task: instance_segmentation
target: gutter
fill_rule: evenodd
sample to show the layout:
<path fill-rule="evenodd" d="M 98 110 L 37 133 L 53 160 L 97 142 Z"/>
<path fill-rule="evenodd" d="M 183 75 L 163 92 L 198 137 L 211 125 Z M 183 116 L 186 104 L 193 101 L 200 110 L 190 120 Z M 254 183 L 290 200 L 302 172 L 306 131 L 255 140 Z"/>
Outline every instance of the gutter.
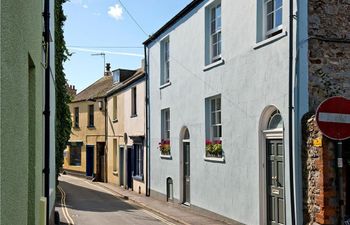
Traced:
<path fill-rule="evenodd" d="M 288 130 L 289 152 L 289 159 L 290 171 L 289 169 L 290 175 L 289 173 L 290 179 L 290 187 L 291 209 L 291 224 L 295 225 L 295 208 L 294 185 L 294 164 L 293 156 L 294 158 L 293 149 L 293 114 L 294 110 L 293 101 L 293 90 L 294 92 L 293 85 L 294 76 L 293 71 L 293 60 L 294 54 L 293 56 L 294 47 L 293 42 L 294 28 L 293 23 L 294 19 L 293 10 L 294 7 L 293 0 L 290 0 L 289 3 L 289 57 L 289 97 L 288 102 L 289 106 L 288 115 Z"/>
<path fill-rule="evenodd" d="M 48 225 L 50 220 L 50 208 L 49 210 L 50 202 L 50 0 L 45 0 L 44 5 L 44 10 L 43 14 L 44 20 L 44 30 L 43 37 L 44 35 L 45 57 L 45 63 L 44 61 L 45 69 L 45 75 L 44 73 L 45 81 L 45 87 L 44 96 L 45 100 L 44 113 L 43 111 L 44 117 L 44 159 L 44 167 L 43 171 L 44 175 L 44 190 L 47 203 L 46 204 L 46 224 Z"/>
<path fill-rule="evenodd" d="M 148 67 L 147 48 L 145 44 L 144 47 L 144 71 L 146 79 L 146 100 L 145 98 L 146 104 L 146 196 L 150 196 L 150 124 L 150 114 L 149 87 L 149 78 Z"/>

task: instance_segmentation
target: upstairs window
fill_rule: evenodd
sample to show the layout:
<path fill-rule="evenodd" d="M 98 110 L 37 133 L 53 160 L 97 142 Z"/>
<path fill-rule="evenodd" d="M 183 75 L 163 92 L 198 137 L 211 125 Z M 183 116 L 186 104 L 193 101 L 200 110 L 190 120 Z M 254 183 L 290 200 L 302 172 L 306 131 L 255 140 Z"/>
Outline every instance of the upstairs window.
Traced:
<path fill-rule="evenodd" d="M 113 121 L 116 121 L 117 119 L 117 111 L 118 107 L 117 102 L 118 104 L 117 100 L 117 96 L 113 96 Z"/>
<path fill-rule="evenodd" d="M 205 12 L 205 30 L 206 28 L 205 35 L 205 64 L 208 65 L 215 62 L 220 60 L 222 57 L 221 58 L 222 48 L 222 32 L 221 9 L 221 1 L 218 0 L 213 2 L 213 3 L 206 7 Z"/>
<path fill-rule="evenodd" d="M 282 26 L 282 0 L 264 0 L 265 23 L 265 29 L 266 35 L 265 33 L 265 38 L 268 38 L 275 35 L 276 34 L 281 32 Z"/>
<path fill-rule="evenodd" d="M 94 105 L 89 105 L 88 108 L 88 127 L 94 127 Z"/>
<path fill-rule="evenodd" d="M 220 3 L 218 4 L 213 6 L 210 11 L 210 35 L 211 55 L 211 59 L 213 63 L 221 58 L 221 5 Z"/>
<path fill-rule="evenodd" d="M 161 73 L 160 84 L 162 85 L 170 82 L 170 63 L 169 50 L 169 46 L 170 42 L 169 37 L 168 37 L 161 41 Z"/>
<path fill-rule="evenodd" d="M 79 128 L 79 107 L 75 107 L 74 110 L 74 128 Z"/>
<path fill-rule="evenodd" d="M 131 115 L 132 117 L 137 116 L 137 94 L 136 90 L 137 91 L 136 87 L 133 87 L 131 90 Z"/>
<path fill-rule="evenodd" d="M 256 0 L 257 2 L 257 42 L 259 42 L 274 36 L 278 34 L 282 33 L 283 25 L 282 26 L 283 20 L 283 0 Z"/>

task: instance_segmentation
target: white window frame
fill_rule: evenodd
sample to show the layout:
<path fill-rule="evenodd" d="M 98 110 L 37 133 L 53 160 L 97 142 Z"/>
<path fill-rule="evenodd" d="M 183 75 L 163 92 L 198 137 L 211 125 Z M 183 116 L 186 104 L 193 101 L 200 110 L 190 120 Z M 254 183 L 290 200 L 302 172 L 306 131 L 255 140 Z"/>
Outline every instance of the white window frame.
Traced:
<path fill-rule="evenodd" d="M 144 158 L 143 145 L 141 144 L 134 144 L 135 158 L 135 172 L 134 176 L 137 176 L 143 178 L 143 176 L 144 170 L 143 172 Z"/>
<path fill-rule="evenodd" d="M 170 108 L 166 108 L 166 109 L 161 110 L 161 130 L 161 139 L 164 140 L 170 140 Z"/>
<path fill-rule="evenodd" d="M 162 40 L 161 43 L 161 70 L 160 85 L 162 85 L 166 84 L 170 82 L 170 40 L 168 35 L 167 37 Z"/>
<path fill-rule="evenodd" d="M 209 16 L 208 27 L 209 25 L 209 43 L 210 61 L 211 63 L 215 62 L 221 59 L 222 47 L 222 18 L 221 20 L 222 14 L 221 5 L 221 1 L 217 1 L 219 2 L 215 2 L 213 5 L 212 4 L 208 10 Z M 215 18 L 213 18 L 213 12 L 217 13 L 216 12 L 216 8 L 220 7 L 220 16 L 215 15 Z M 214 44 L 217 44 L 217 50 L 218 54 L 214 56 Z M 219 39 L 216 43 L 213 43 L 214 39 L 215 36 L 220 37 L 220 41 Z M 212 26 L 213 21 L 215 24 L 215 31 L 213 31 Z M 219 26 L 217 25 L 217 21 L 219 21 Z"/>
<path fill-rule="evenodd" d="M 209 110 L 208 114 L 209 124 L 208 122 L 209 128 L 209 136 L 211 141 L 215 141 L 223 139 L 222 138 L 222 113 L 221 115 L 222 107 L 221 97 L 220 95 L 218 96 L 212 97 L 208 99 L 209 103 Z M 213 123 L 212 118 L 213 113 L 216 121 L 218 119 L 216 118 L 220 113 L 220 123 Z M 217 137 L 214 137 L 214 129 L 217 129 L 217 133 L 220 129 L 221 131 L 221 136 Z M 216 108 L 218 99 L 219 101 L 220 99 L 220 108 L 218 109 Z M 212 110 L 212 107 L 213 101 L 215 105 L 214 110 Z"/>
<path fill-rule="evenodd" d="M 282 31 L 283 27 L 283 0 L 281 0 L 282 2 L 281 6 L 279 8 L 275 8 L 275 2 L 278 0 L 264 0 L 263 5 L 263 14 L 264 20 L 263 18 L 264 24 L 263 22 L 264 30 L 264 38 L 267 39 L 279 33 L 281 33 L 277 31 Z M 273 14 L 273 28 L 269 30 L 268 29 L 267 25 L 268 23 L 268 19 L 267 5 L 269 2 L 273 2 L 274 3 L 274 7 L 272 11 L 272 12 L 269 13 L 269 15 Z M 280 25 L 276 25 L 275 22 L 275 15 L 278 10 L 282 10 L 282 20 Z"/>

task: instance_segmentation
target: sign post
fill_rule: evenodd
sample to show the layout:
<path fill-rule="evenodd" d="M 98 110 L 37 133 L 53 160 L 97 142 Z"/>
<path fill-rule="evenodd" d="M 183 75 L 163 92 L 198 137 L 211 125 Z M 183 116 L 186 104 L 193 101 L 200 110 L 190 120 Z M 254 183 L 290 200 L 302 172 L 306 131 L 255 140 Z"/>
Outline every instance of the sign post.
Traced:
<path fill-rule="evenodd" d="M 323 134 L 330 139 L 337 140 L 337 162 L 338 184 L 339 194 L 340 216 L 340 224 L 343 224 L 345 214 L 344 209 L 343 170 L 343 150 L 342 141 L 346 139 L 350 138 L 350 100 L 340 96 L 332 97 L 327 99 L 321 103 L 316 112 L 316 118 L 317 124 Z"/>

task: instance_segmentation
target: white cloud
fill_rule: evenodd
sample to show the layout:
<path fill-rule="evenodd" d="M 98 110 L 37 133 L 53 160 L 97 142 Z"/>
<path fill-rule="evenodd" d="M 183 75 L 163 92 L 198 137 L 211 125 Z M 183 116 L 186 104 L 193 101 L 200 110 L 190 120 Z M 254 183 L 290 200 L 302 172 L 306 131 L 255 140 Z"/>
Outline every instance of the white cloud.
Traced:
<path fill-rule="evenodd" d="M 109 8 L 108 15 L 112 17 L 117 20 L 123 19 L 122 18 L 123 10 L 121 6 L 119 4 L 115 4 L 117 5 L 111 6 Z"/>
<path fill-rule="evenodd" d="M 93 15 L 96 16 L 101 16 L 101 13 L 97 12 L 94 12 Z"/>
<path fill-rule="evenodd" d="M 85 3 L 82 7 L 86 9 L 88 8 L 88 5 L 86 4 Z"/>

